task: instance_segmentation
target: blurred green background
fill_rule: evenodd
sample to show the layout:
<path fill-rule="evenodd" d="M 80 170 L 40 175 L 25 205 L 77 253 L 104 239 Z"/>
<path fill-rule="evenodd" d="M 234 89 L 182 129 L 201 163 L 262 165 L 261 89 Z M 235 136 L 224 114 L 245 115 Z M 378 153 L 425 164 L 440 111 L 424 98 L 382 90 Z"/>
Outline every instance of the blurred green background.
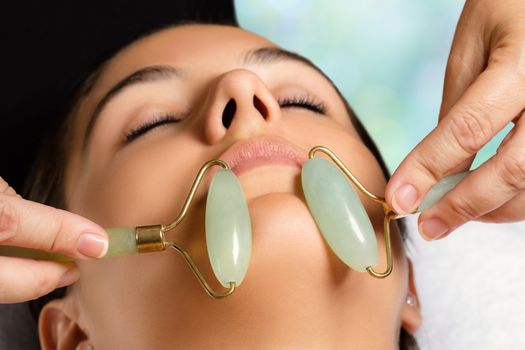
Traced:
<path fill-rule="evenodd" d="M 390 170 L 393 171 L 414 146 L 436 126 L 440 106 L 445 68 L 456 24 L 465 1 L 455 0 L 360 0 L 236 0 L 235 5 L 240 24 L 246 29 L 259 34 L 290 50 L 297 52 L 309 58 L 330 76 L 346 97 L 378 145 Z M 477 155 L 474 167 L 493 154 L 507 128 Z"/>

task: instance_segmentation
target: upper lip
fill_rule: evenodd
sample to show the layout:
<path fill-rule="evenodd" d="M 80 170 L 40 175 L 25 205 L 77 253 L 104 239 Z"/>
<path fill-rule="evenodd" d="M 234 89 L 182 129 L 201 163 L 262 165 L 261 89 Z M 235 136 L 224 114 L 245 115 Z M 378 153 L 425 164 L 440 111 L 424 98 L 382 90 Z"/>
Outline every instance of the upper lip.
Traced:
<path fill-rule="evenodd" d="M 238 173 L 238 167 L 247 161 L 268 158 L 275 158 L 288 159 L 299 166 L 301 166 L 307 159 L 305 152 L 295 145 L 292 144 L 279 137 L 273 136 L 262 136 L 254 138 L 238 141 L 228 148 L 219 158 L 228 164 L 232 171 Z"/>

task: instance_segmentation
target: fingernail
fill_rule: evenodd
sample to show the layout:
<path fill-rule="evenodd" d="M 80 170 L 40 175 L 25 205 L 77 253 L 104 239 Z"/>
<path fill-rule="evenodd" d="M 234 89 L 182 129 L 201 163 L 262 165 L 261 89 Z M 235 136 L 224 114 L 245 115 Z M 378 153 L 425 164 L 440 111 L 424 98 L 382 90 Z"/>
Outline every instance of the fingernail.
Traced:
<path fill-rule="evenodd" d="M 57 286 L 57 288 L 61 288 L 69 285 L 77 281 L 79 277 L 79 272 L 77 268 L 73 267 L 65 272 L 59 282 Z"/>
<path fill-rule="evenodd" d="M 83 233 L 79 238 L 77 242 L 77 250 L 82 254 L 88 257 L 96 258 L 100 258 L 104 256 L 107 252 L 108 247 L 108 243 L 107 239 L 95 234 L 91 233 Z"/>
<path fill-rule="evenodd" d="M 424 238 L 428 240 L 434 240 L 444 236 L 449 230 L 449 228 L 441 219 L 433 218 L 435 219 L 424 220 L 420 225 L 420 231 Z"/>
<path fill-rule="evenodd" d="M 400 214 L 408 213 L 412 212 L 415 208 L 414 207 L 416 203 L 418 195 L 416 190 L 413 185 L 408 184 L 404 184 L 396 190 L 394 194 L 392 199 L 392 203 L 396 212 Z"/>

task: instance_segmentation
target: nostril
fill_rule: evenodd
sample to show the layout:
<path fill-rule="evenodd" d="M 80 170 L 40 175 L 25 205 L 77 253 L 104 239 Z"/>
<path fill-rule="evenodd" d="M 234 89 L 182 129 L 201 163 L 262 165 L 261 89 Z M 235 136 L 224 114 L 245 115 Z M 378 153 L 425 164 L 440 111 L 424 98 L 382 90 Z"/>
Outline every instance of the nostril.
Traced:
<path fill-rule="evenodd" d="M 262 116 L 265 120 L 267 118 L 268 114 L 268 110 L 263 102 L 255 95 L 254 94 L 253 100 L 253 104 L 254 106 Z"/>
<path fill-rule="evenodd" d="M 228 101 L 223 111 L 222 118 L 222 122 L 225 128 L 229 128 L 231 124 L 236 111 L 236 103 L 234 99 L 233 98 Z"/>

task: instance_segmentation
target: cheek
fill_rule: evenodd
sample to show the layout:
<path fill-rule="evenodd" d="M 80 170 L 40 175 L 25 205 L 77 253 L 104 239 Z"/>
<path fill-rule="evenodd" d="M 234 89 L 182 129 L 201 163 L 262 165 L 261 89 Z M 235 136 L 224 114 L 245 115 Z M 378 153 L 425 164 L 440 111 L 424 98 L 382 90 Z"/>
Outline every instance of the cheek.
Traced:
<path fill-rule="evenodd" d="M 118 153 L 107 163 L 99 164 L 95 161 L 85 167 L 92 170 L 80 178 L 74 197 L 69 206 L 70 210 L 85 216 L 106 227 L 117 226 L 130 226 L 163 223 L 168 223 L 176 216 L 191 185 L 190 179 L 194 178 L 199 168 L 205 162 L 205 155 L 201 156 L 201 147 L 182 136 L 168 141 L 156 140 L 145 146 L 138 144 L 132 144 Z M 95 154 L 91 159 L 98 159 Z"/>

